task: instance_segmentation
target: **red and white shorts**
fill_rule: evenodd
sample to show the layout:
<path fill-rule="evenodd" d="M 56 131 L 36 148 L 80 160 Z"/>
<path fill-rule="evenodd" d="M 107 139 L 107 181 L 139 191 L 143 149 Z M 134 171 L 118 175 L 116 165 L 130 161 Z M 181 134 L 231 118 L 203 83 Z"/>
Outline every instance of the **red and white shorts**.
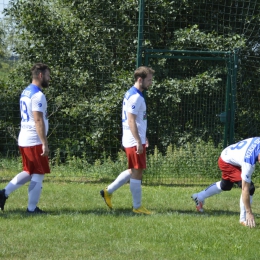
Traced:
<path fill-rule="evenodd" d="M 128 168 L 130 169 L 134 168 L 135 169 L 146 169 L 146 146 L 147 145 L 143 144 L 143 153 L 141 154 L 137 154 L 136 151 L 136 146 L 127 148 L 125 148 L 126 156 L 127 154 L 128 164 Z"/>
<path fill-rule="evenodd" d="M 239 166 L 235 166 L 231 164 L 224 162 L 221 157 L 219 157 L 218 164 L 219 167 L 222 172 L 222 179 L 231 181 L 232 183 L 237 182 L 242 180 L 241 175 L 241 168 Z"/>
<path fill-rule="evenodd" d="M 41 174 L 50 173 L 49 161 L 48 156 L 41 156 L 42 152 L 42 144 L 34 146 L 28 147 L 22 147 L 18 146 L 22 156 L 23 170 L 29 173 L 30 174 L 36 173 L 37 174 Z"/>

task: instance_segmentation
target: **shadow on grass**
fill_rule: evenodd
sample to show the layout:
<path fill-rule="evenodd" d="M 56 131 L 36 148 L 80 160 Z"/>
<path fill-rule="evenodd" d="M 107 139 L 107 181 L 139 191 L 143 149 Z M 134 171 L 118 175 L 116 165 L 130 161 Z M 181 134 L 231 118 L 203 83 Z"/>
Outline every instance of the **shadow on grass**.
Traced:
<path fill-rule="evenodd" d="M 59 183 L 72 184 L 70 183 L 79 184 L 107 184 L 111 183 L 114 179 L 103 178 L 94 180 L 82 177 L 70 178 L 65 177 L 63 178 L 54 177 L 52 178 L 49 177 L 44 179 L 44 183 Z M 196 183 L 197 182 L 191 183 L 184 183 L 186 182 L 178 183 L 160 183 L 162 182 L 154 183 L 144 182 L 143 181 L 142 186 L 153 187 L 161 186 L 166 187 L 199 187 L 204 188 L 208 186 L 214 182 Z M 5 184 L 9 182 L 10 178 L 8 179 L 1 179 L 0 182 L 1 183 Z"/>
<path fill-rule="evenodd" d="M 65 215 L 69 216 L 80 215 L 87 215 L 108 216 L 108 215 L 115 216 L 122 216 L 126 217 L 127 216 L 131 217 L 136 216 L 141 216 L 141 214 L 137 214 L 133 213 L 131 209 L 127 209 L 125 208 L 113 210 L 105 209 L 89 209 L 83 210 L 85 209 L 76 210 L 65 208 L 61 208 L 63 209 L 51 210 L 44 210 L 44 213 L 37 213 L 33 214 L 31 213 L 27 213 L 25 210 L 17 209 L 5 211 L 1 211 L 0 214 L 0 219 L 3 218 L 17 217 L 17 216 L 22 218 L 31 217 L 41 217 L 60 216 Z"/>
<path fill-rule="evenodd" d="M 134 217 L 145 216 L 150 217 L 158 215 L 162 216 L 173 215 L 183 215 L 199 217 L 220 217 L 224 215 L 229 216 L 239 216 L 239 212 L 220 210 L 207 210 L 206 212 L 200 213 L 193 210 L 181 210 L 169 208 L 160 211 L 160 210 L 151 209 L 152 213 L 151 215 L 137 214 L 132 212 L 131 208 L 118 208 L 113 210 L 96 208 L 98 209 L 83 209 L 78 210 L 74 209 L 62 208 L 63 209 L 52 210 L 48 210 L 43 214 L 37 214 L 27 213 L 25 210 L 17 209 L 5 211 L 0 211 L 0 218 L 3 219 L 13 217 L 19 217 L 23 218 L 32 217 L 42 217 L 59 216 L 66 215 L 70 216 L 77 215 L 89 215 L 106 216 L 111 215 L 109 216 L 122 217 Z M 256 215 L 255 214 L 255 218 L 259 218 L 260 216 Z"/>

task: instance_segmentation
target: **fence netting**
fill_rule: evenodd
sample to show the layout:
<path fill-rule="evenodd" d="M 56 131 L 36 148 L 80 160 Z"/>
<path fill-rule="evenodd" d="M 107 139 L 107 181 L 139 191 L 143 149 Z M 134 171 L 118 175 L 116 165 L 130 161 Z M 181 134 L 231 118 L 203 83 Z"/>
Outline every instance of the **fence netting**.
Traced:
<path fill-rule="evenodd" d="M 47 63 L 52 68 L 52 79 L 50 88 L 46 92 L 49 111 L 50 129 L 48 138 L 51 150 L 50 160 L 53 167 L 65 165 L 64 172 L 72 165 L 78 169 L 76 176 L 111 180 L 128 166 L 121 147 L 121 110 L 123 95 L 133 83 L 133 72 L 136 67 L 137 56 L 141 53 L 141 64 L 150 66 L 156 71 L 153 85 L 145 94 L 147 104 L 149 148 L 147 150 L 147 168 L 142 182 L 150 184 L 204 183 L 206 179 L 220 178 L 217 162 L 221 150 L 227 145 L 245 138 L 259 135 L 260 120 L 259 113 L 259 77 L 260 59 L 259 38 L 260 4 L 258 0 L 201 0 L 189 1 L 152 0 L 76 1 L 68 0 L 46 1 L 29 1 L 0 0 L 0 39 L 1 43 L 0 58 L 1 113 L 0 118 L 0 153 L 2 158 L 18 156 L 17 140 L 20 119 L 19 106 L 19 96 L 23 88 L 30 83 L 29 69 L 32 64 L 39 61 Z M 138 50 L 138 39 L 143 43 Z"/>

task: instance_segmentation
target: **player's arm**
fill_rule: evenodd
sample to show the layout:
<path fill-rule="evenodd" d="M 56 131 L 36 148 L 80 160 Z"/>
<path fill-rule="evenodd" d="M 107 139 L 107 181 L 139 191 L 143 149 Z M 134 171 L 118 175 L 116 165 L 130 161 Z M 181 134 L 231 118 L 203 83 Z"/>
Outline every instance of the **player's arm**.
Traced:
<path fill-rule="evenodd" d="M 131 113 L 127 113 L 128 119 L 128 124 L 130 128 L 130 130 L 137 143 L 137 154 L 142 154 L 143 152 L 143 148 L 140 136 L 139 137 L 138 129 L 136 123 L 136 119 L 137 115 Z"/>
<path fill-rule="evenodd" d="M 33 115 L 35 123 L 36 131 L 42 143 L 42 147 L 43 153 L 40 155 L 44 156 L 48 156 L 49 151 L 47 138 L 46 135 L 45 124 L 43 116 L 43 112 L 37 111 L 33 111 Z"/>
<path fill-rule="evenodd" d="M 146 147 L 149 147 L 149 141 L 147 137 L 146 138 Z"/>
<path fill-rule="evenodd" d="M 246 223 L 250 228 L 255 227 L 255 223 L 254 216 L 252 212 L 250 201 L 250 192 L 249 194 L 250 187 L 250 183 L 247 182 L 242 179 L 242 198 L 246 211 Z"/>

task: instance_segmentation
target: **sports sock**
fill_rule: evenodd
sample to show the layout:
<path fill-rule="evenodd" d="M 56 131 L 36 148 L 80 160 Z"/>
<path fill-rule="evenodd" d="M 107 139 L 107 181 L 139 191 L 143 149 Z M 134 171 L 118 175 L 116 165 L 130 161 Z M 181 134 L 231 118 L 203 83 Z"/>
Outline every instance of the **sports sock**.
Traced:
<path fill-rule="evenodd" d="M 32 177 L 30 184 L 28 188 L 28 210 L 30 211 L 34 211 L 39 201 L 42 189 L 42 183 L 44 176 L 43 174 L 33 174 Z"/>
<path fill-rule="evenodd" d="M 142 192 L 141 184 L 141 180 L 134 179 L 130 179 L 130 190 L 132 194 L 133 204 L 133 208 L 136 209 L 140 207 L 141 206 Z"/>
<path fill-rule="evenodd" d="M 131 174 L 129 170 L 124 170 L 126 171 L 121 172 L 119 175 L 107 188 L 108 193 L 112 194 L 115 191 L 122 186 L 127 182 L 130 180 Z"/>
<path fill-rule="evenodd" d="M 24 171 L 23 171 L 18 174 L 9 182 L 5 188 L 5 194 L 7 197 L 14 191 L 19 188 L 23 185 L 31 180 L 31 175 Z"/>
<path fill-rule="evenodd" d="M 204 190 L 198 193 L 198 198 L 200 201 L 204 201 L 207 198 L 216 194 L 220 193 L 222 191 L 220 187 L 220 181 L 215 183 L 214 183 L 209 186 Z"/>

